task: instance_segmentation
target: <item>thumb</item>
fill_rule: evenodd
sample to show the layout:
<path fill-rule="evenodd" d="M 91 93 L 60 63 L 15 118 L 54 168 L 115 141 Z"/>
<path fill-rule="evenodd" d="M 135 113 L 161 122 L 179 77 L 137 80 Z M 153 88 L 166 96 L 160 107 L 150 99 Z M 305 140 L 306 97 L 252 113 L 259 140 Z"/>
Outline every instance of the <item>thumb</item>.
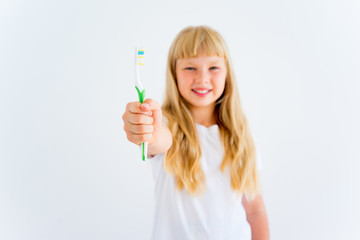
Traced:
<path fill-rule="evenodd" d="M 148 110 L 152 111 L 153 123 L 155 128 L 159 128 L 161 127 L 162 119 L 162 113 L 160 105 L 158 102 L 150 98 L 148 98 L 144 100 L 143 104 L 147 104 L 149 106 Z"/>

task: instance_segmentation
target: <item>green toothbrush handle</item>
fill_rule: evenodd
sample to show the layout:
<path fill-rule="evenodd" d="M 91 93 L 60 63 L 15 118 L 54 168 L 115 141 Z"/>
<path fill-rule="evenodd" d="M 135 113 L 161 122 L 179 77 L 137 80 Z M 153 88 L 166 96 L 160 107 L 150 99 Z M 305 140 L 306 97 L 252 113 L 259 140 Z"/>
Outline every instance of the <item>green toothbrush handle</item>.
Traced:
<path fill-rule="evenodd" d="M 145 161 L 146 161 L 147 149 L 147 144 L 148 143 L 144 142 L 141 144 L 142 160 Z M 145 90 L 144 88 L 141 92 L 137 86 L 135 86 L 136 89 L 138 94 L 139 102 L 142 103 L 143 103 L 143 102 L 145 98 Z"/>
<path fill-rule="evenodd" d="M 138 94 L 139 100 L 139 102 L 143 103 L 143 102 L 145 98 L 145 89 L 144 89 L 140 92 L 139 88 L 136 86 L 135 87 L 136 89 Z"/>

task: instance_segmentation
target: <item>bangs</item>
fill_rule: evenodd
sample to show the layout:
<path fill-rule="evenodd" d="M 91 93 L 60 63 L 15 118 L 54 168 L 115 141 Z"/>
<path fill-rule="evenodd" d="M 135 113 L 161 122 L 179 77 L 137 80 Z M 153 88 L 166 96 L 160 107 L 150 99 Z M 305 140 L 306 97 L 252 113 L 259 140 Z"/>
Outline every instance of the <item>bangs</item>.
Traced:
<path fill-rule="evenodd" d="M 200 53 L 204 53 L 209 56 L 215 56 L 222 57 L 226 58 L 226 50 L 223 39 L 221 37 L 217 32 L 208 27 L 201 26 L 196 28 L 190 27 L 185 29 L 179 33 L 175 48 L 173 54 L 173 59 L 189 58 L 198 56 Z"/>

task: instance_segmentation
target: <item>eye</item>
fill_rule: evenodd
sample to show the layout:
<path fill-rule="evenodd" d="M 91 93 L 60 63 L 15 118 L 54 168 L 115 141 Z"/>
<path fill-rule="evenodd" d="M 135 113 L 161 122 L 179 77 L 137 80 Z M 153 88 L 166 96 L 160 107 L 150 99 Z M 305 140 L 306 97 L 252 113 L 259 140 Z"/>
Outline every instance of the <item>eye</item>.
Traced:
<path fill-rule="evenodd" d="M 212 70 L 216 70 L 220 68 L 216 66 L 215 66 L 213 66 L 208 69 Z"/>
<path fill-rule="evenodd" d="M 185 70 L 195 70 L 195 68 L 193 67 L 186 67 Z"/>

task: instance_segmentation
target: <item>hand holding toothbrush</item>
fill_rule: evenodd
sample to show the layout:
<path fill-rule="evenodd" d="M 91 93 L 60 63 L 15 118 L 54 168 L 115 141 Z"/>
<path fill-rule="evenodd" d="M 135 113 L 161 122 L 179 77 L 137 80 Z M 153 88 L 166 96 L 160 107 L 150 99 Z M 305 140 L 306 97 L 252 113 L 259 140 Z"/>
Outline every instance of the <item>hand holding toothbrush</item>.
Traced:
<path fill-rule="evenodd" d="M 158 153 L 156 149 L 157 142 L 159 137 L 164 130 L 164 128 L 162 125 L 162 114 L 160 106 L 155 100 L 149 98 L 145 99 L 143 103 L 137 102 L 131 102 L 127 104 L 125 112 L 122 117 L 124 122 L 124 129 L 126 133 L 128 140 L 133 143 L 139 145 L 146 142 L 150 145 L 154 145 L 152 149 L 149 149 L 149 155 Z"/>

